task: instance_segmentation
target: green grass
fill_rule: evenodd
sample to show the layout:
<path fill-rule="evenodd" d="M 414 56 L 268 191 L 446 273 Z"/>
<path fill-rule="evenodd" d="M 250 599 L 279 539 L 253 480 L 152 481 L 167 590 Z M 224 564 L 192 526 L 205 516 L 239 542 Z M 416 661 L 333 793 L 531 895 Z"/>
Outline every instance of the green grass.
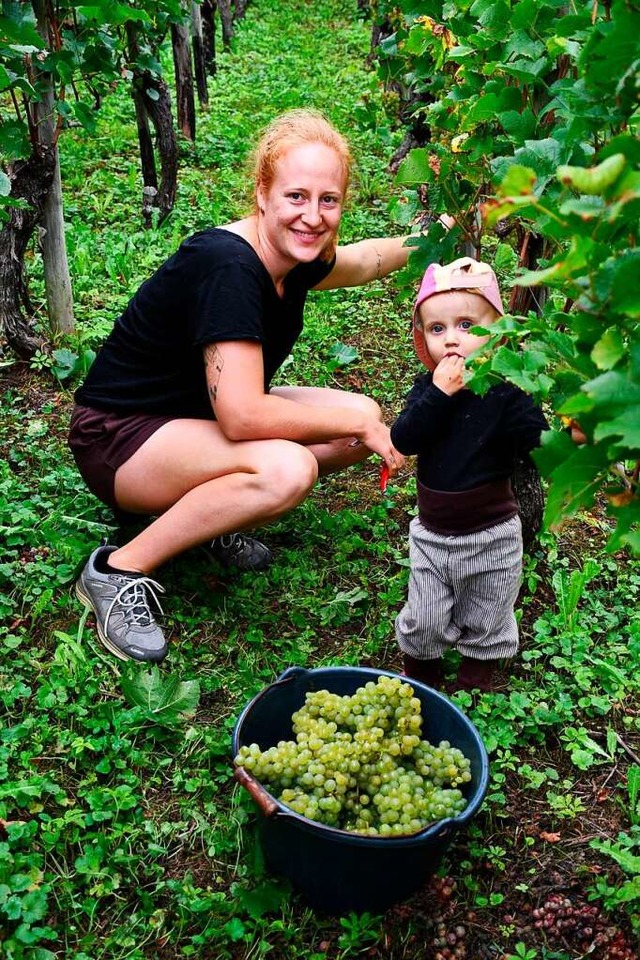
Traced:
<path fill-rule="evenodd" d="M 26 369 L 9 370 L 0 397 L 0 825 L 0 948 L 10 960 L 132 960 L 195 957 L 223 960 L 379 957 L 438 960 L 439 940 L 464 927 L 461 957 L 501 956 L 577 960 L 587 949 L 569 927 L 556 939 L 535 927 L 531 912 L 557 889 L 582 911 L 588 893 L 603 914 L 600 926 L 630 938 L 640 895 L 619 895 L 640 846 L 633 756 L 640 754 L 638 562 L 601 551 L 608 529 L 598 510 L 544 541 L 530 560 L 520 606 L 523 651 L 497 694 L 457 698 L 479 727 L 491 751 L 492 783 L 484 809 L 452 849 L 438 881 L 383 917 L 329 917 L 311 912 L 286 886 L 264 872 L 255 838 L 254 808 L 230 777 L 231 731 L 243 704 L 289 665 L 354 664 L 399 668 L 392 626 L 407 589 L 406 533 L 416 490 L 409 474 L 382 501 L 374 462 L 324 482 L 303 505 L 264 533 L 277 558 L 267 574 L 224 575 L 197 552 L 179 558 L 158 574 L 164 585 L 171 657 L 151 679 L 146 707 L 139 696 L 145 671 L 123 665 L 102 652 L 71 588 L 78 566 L 102 537 L 120 538 L 109 512 L 84 489 L 64 444 L 72 391 Z M 105 101 L 97 138 L 89 140 L 67 131 L 61 141 L 70 255 L 81 347 L 97 347 L 133 289 L 194 229 L 239 216 L 246 208 L 246 157 L 256 129 L 285 107 L 309 104 L 323 109 L 349 136 L 359 165 L 342 239 L 390 232 L 385 203 L 395 192 L 385 165 L 401 134 L 389 127 L 373 77 L 366 67 L 370 27 L 355 18 L 355 1 L 327 0 L 312 4 L 254 0 L 210 90 L 211 111 L 198 117 L 198 144 L 184 145 L 177 209 L 160 228 L 143 231 L 133 115 L 126 92 Z M 312 295 L 303 336 L 281 376 L 283 382 L 335 385 L 371 392 L 393 416 L 415 371 L 408 335 L 408 289 L 398 278 L 363 289 Z M 357 350 L 354 362 L 336 370 L 330 361 L 337 342 Z M 359 125 L 354 107 L 366 97 L 374 124 Z M 618 859 L 592 847 L 592 838 L 611 838 Z M 612 960 L 606 944 L 593 947 L 592 960 Z"/>

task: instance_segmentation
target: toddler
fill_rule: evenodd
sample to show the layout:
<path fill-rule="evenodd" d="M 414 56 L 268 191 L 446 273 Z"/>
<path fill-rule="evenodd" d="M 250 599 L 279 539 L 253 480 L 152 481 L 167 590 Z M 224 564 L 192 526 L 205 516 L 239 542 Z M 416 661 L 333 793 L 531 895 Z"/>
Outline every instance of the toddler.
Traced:
<path fill-rule="evenodd" d="M 514 656 L 518 648 L 518 634 L 514 611 L 522 570 L 522 535 L 517 503 L 509 480 L 516 457 L 538 446 L 542 430 L 549 428 L 541 411 L 524 391 L 507 383 L 497 384 L 481 397 L 464 388 L 465 360 L 488 340 L 469 332 L 472 327 L 487 327 L 504 312 L 495 274 L 489 265 L 465 257 L 446 265 L 430 264 L 422 280 L 414 310 L 413 337 L 417 355 L 430 372 L 418 376 L 402 412 L 391 429 L 392 444 L 404 455 L 417 455 L 418 516 L 410 524 L 410 581 L 407 601 L 396 620 L 396 638 L 403 654 L 405 674 L 437 688 L 442 680 L 442 655 L 452 646 L 462 655 L 456 688 L 490 690 L 497 660 Z"/>

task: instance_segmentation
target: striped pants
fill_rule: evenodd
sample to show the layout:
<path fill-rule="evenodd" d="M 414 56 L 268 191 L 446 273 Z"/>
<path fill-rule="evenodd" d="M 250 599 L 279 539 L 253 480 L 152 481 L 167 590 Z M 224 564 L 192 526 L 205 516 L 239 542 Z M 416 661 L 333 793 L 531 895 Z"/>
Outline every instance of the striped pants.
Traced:
<path fill-rule="evenodd" d="M 410 556 L 411 570 L 407 602 L 396 619 L 396 637 L 402 652 L 421 660 L 439 658 L 449 647 L 455 647 L 463 656 L 484 660 L 512 657 L 518 649 L 518 631 L 514 613 L 522 572 L 522 538 L 520 518 L 516 516 L 482 531 L 454 536 L 440 535 L 425 528 L 417 516 L 410 524 Z"/>

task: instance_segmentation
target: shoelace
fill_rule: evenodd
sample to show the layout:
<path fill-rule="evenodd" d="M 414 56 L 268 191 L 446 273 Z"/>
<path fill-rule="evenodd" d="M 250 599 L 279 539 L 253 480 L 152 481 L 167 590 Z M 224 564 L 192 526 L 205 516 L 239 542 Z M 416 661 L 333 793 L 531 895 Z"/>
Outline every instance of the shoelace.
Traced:
<path fill-rule="evenodd" d="M 234 534 L 220 535 L 217 539 L 223 548 L 236 555 L 244 550 L 245 544 L 245 539 L 239 532 Z"/>
<path fill-rule="evenodd" d="M 128 579 L 117 592 L 110 604 L 105 619 L 105 631 L 108 625 L 110 616 L 117 603 L 123 608 L 125 619 L 134 623 L 139 626 L 148 626 L 155 622 L 150 609 L 147 591 L 150 593 L 160 614 L 164 613 L 157 595 L 156 590 L 160 593 L 165 593 L 165 589 L 157 582 L 147 576 L 133 579 Z"/>

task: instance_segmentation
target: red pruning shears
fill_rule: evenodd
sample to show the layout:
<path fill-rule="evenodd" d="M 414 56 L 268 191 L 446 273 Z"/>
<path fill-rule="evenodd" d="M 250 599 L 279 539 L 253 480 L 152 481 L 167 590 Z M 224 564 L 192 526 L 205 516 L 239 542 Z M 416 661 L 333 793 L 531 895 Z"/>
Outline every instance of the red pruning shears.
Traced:
<path fill-rule="evenodd" d="M 390 474 L 388 465 L 385 463 L 383 463 L 381 468 L 379 481 L 380 489 L 383 494 L 386 492 Z"/>

